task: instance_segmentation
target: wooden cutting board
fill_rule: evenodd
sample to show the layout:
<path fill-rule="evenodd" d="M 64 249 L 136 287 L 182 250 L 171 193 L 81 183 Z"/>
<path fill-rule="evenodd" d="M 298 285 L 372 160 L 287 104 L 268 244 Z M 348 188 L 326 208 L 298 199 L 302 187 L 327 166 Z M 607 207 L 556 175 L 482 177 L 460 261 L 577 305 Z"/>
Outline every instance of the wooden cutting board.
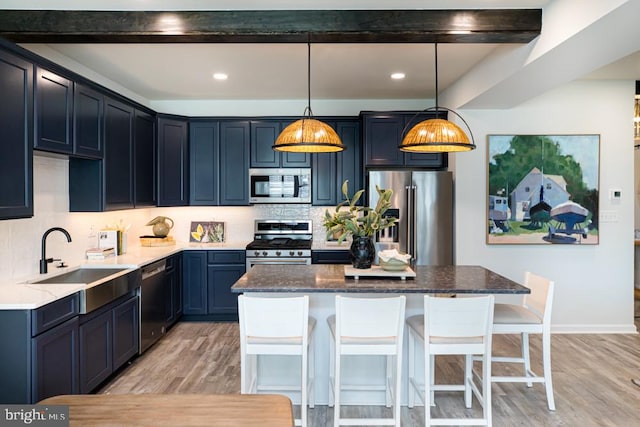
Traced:
<path fill-rule="evenodd" d="M 163 238 L 148 236 L 140 236 L 140 242 L 141 246 L 149 247 L 170 246 L 177 244 L 172 236 L 168 236 Z"/>

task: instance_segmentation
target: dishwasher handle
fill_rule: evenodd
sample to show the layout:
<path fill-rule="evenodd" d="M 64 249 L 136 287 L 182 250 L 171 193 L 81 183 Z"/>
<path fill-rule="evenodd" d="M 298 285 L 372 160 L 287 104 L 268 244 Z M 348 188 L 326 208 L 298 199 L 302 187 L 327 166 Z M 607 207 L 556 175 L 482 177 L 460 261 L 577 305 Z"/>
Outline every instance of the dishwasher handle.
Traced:
<path fill-rule="evenodd" d="M 166 261 L 162 260 L 146 266 L 142 268 L 142 280 L 144 280 L 151 277 L 164 272 L 166 268 Z"/>

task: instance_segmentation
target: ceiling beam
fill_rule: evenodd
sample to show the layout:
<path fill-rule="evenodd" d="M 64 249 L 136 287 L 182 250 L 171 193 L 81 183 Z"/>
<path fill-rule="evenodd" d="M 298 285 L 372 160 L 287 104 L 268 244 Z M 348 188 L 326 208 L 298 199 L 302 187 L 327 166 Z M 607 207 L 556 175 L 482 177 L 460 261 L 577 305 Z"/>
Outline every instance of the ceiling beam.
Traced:
<path fill-rule="evenodd" d="M 494 9 L 466 10 L 277 10 L 255 11 L 84 11 L 0 10 L 0 36 L 17 43 L 303 43 L 309 40 L 315 43 L 528 43 L 541 34 L 542 9 Z"/>

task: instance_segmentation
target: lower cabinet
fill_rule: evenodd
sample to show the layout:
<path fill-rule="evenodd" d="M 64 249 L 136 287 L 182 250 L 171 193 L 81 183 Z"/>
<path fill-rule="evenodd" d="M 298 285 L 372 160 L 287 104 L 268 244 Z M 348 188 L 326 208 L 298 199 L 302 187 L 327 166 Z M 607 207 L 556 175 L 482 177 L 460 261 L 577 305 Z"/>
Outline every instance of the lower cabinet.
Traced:
<path fill-rule="evenodd" d="M 183 315 L 187 318 L 217 320 L 237 320 L 238 316 L 237 301 L 237 294 L 231 292 L 231 287 L 246 272 L 245 257 L 245 251 L 212 250 L 210 251 L 184 251 L 183 256 Z"/>
<path fill-rule="evenodd" d="M 349 250 L 345 249 L 346 250 L 313 250 L 311 255 L 312 257 L 312 264 L 351 264 Z M 345 247 L 349 245 L 345 243 Z"/>
<path fill-rule="evenodd" d="M 130 296 L 103 307 L 87 315 L 81 316 L 79 331 L 80 343 L 80 394 L 89 393 L 93 390 L 132 357 L 138 353 L 139 343 L 139 305 L 138 296 Z"/>

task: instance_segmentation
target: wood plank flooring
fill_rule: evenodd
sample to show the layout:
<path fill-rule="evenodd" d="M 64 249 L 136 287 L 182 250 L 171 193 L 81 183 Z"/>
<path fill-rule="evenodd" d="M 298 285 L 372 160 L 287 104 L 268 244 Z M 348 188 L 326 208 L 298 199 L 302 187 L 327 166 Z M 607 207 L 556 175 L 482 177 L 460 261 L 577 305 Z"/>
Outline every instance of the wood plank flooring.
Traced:
<path fill-rule="evenodd" d="M 557 411 L 548 412 L 544 387 L 539 383 L 528 389 L 525 384 L 493 383 L 493 426 L 610 426 L 620 427 L 640 425 L 640 388 L 631 382 L 631 378 L 640 378 L 640 335 L 622 334 L 600 335 L 552 334 L 552 363 L 554 391 Z M 99 393 L 123 394 L 132 393 L 239 393 L 240 360 L 238 323 L 180 322 L 166 336 L 143 355 L 137 358 L 114 379 L 102 388 Z M 437 393 L 436 407 L 432 409 L 433 416 L 460 415 L 481 416 L 479 404 L 474 399 L 474 410 L 464 408 L 462 393 Z M 436 379 L 458 381 L 462 371 L 461 359 L 454 357 L 440 357 L 437 362 Z M 333 408 L 317 406 L 309 410 L 311 427 L 324 427 L 332 424 Z M 423 426 L 423 406 L 412 409 L 402 407 L 402 426 Z M 518 349 L 516 336 L 494 336 L 494 352 L 508 353 L 508 349 Z M 541 339 L 532 335 L 531 343 L 533 371 L 541 374 Z M 370 416 L 388 409 L 373 407 L 348 407 L 344 414 L 366 413 Z M 494 374 L 499 375 L 520 367 L 500 366 L 494 364 Z"/>

